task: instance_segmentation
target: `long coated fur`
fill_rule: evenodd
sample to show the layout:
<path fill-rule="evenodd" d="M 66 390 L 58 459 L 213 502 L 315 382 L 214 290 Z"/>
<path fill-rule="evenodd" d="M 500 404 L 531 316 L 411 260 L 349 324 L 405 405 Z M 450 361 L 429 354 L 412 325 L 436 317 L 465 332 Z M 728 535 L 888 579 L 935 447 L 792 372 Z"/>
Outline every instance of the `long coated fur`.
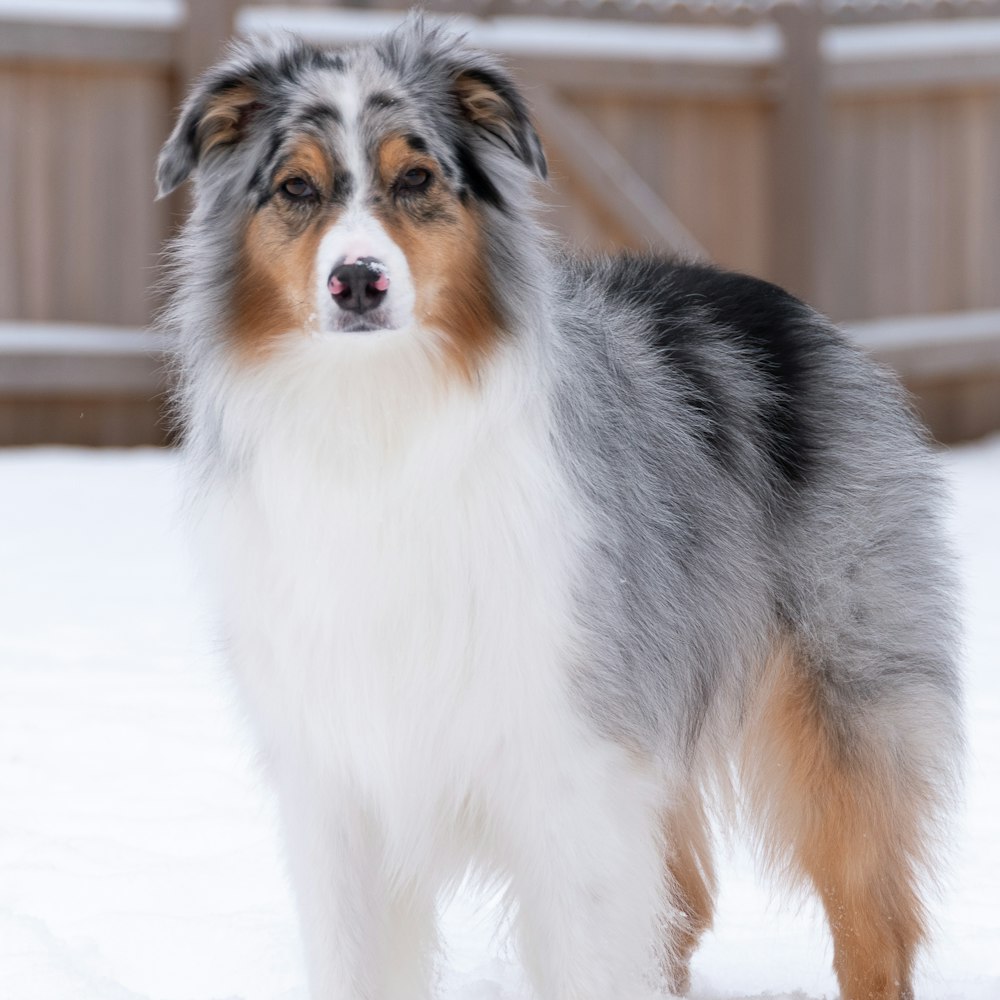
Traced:
<path fill-rule="evenodd" d="M 499 64 L 445 30 L 414 19 L 373 44 L 337 53 L 290 37 L 246 43 L 197 83 L 159 160 L 162 192 L 195 175 L 195 208 L 173 251 L 174 299 L 164 321 L 181 346 L 178 412 L 192 465 L 198 530 L 218 587 L 230 660 L 280 802 L 315 1000 L 414 1000 L 432 985 L 436 900 L 471 869 L 505 884 L 524 961 L 542 1000 L 623 1000 L 687 987 L 689 956 L 712 917 L 711 791 L 735 778 L 766 858 L 778 872 L 816 888 L 828 912 L 843 1000 L 910 998 L 913 964 L 925 934 L 924 881 L 935 872 L 935 830 L 953 785 L 961 742 L 952 574 L 942 537 L 938 467 L 896 384 L 819 315 L 774 285 L 711 267 L 634 255 L 582 261 L 557 250 L 536 223 L 531 179 L 546 167 L 524 100 Z"/>

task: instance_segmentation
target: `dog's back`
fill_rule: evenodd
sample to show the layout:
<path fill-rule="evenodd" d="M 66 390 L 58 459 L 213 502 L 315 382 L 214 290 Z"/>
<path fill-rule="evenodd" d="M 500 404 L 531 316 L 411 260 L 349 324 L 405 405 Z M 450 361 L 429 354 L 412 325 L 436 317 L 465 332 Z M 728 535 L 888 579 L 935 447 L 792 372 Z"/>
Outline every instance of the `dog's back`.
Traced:
<path fill-rule="evenodd" d="M 659 737 L 672 726 L 651 713 L 679 711 L 677 691 L 692 689 L 672 729 L 680 752 L 713 708 L 705 697 L 731 697 L 735 686 L 750 682 L 775 634 L 796 641 L 834 685 L 853 679 L 860 706 L 879 686 L 931 685 L 947 709 L 956 697 L 953 577 L 942 536 L 938 466 L 892 375 L 877 368 L 828 323 L 790 295 L 763 281 L 706 267 L 624 255 L 607 261 L 567 263 L 570 295 L 553 365 L 562 373 L 554 403 L 577 487 L 605 526 L 597 565 L 609 578 L 592 616 L 613 606 L 598 631 L 608 636 L 641 622 L 651 647 L 644 651 L 615 640 L 612 649 L 635 649 L 633 683 L 650 686 L 633 694 L 632 726 L 644 718 Z M 673 661 L 684 665 L 665 699 L 658 684 Z"/>
<path fill-rule="evenodd" d="M 198 169 L 197 208 L 177 248 L 178 290 L 168 320 L 183 342 L 180 410 L 199 475 L 203 536 L 218 568 L 233 665 L 279 790 L 315 996 L 417 997 L 428 985 L 436 893 L 473 863 L 509 882 L 525 958 L 543 997 L 579 1000 L 638 995 L 657 954 L 672 989 L 685 988 L 690 951 L 711 920 L 713 884 L 705 794 L 735 768 L 768 860 L 817 888 L 829 915 L 844 1000 L 905 1000 L 925 926 L 921 884 L 933 867 L 932 835 L 950 791 L 960 740 L 951 575 L 941 536 L 938 477 L 932 456 L 894 383 L 812 311 L 772 285 L 707 267 L 632 256 L 589 262 L 553 256 L 534 220 L 528 178 L 545 164 L 523 101 L 501 67 L 441 32 L 413 23 L 373 46 L 338 55 L 291 40 L 247 49 L 201 81 L 160 161 L 164 190 Z"/>

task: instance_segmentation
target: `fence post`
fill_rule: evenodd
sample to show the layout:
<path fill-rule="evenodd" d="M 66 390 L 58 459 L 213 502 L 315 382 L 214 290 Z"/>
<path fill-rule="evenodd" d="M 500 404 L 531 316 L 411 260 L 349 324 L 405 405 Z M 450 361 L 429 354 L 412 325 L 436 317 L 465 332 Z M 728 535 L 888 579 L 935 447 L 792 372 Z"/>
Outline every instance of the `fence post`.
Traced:
<path fill-rule="evenodd" d="M 824 19 L 821 0 L 802 0 L 777 5 L 771 13 L 783 36 L 784 52 L 778 73 L 774 142 L 772 213 L 774 219 L 773 268 L 776 280 L 799 296 L 823 309 L 829 305 L 829 236 L 827 224 L 829 205 L 830 128 L 826 73 L 822 50 Z"/>
<path fill-rule="evenodd" d="M 177 59 L 179 84 L 182 91 L 186 91 L 194 79 L 221 57 L 223 44 L 233 34 L 236 16 L 240 4 L 239 0 L 189 0 L 186 4 L 186 18 L 178 39 Z"/>

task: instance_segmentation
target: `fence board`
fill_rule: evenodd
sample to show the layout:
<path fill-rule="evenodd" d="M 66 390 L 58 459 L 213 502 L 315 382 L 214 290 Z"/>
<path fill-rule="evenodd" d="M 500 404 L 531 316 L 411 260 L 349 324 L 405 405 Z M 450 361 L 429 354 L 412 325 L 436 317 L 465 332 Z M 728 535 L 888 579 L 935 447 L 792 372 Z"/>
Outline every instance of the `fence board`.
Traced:
<path fill-rule="evenodd" d="M 113 66 L 92 68 L 49 63 L 0 66 L 0 148 L 5 158 L 2 183 L 11 196 L 4 199 L 5 232 L 12 235 L 0 243 L 0 317 L 140 324 L 148 321 L 152 310 L 151 277 L 167 224 L 165 208 L 154 203 L 153 163 L 170 121 L 169 79 L 163 72 Z"/>

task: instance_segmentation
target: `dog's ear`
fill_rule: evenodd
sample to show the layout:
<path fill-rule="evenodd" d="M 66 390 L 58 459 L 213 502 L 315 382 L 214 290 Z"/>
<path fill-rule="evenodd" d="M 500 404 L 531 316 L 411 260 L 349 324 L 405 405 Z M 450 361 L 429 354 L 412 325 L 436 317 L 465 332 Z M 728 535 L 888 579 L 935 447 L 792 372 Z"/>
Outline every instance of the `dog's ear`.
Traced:
<path fill-rule="evenodd" d="M 457 99 L 462 113 L 468 122 L 488 135 L 491 139 L 500 143 L 544 180 L 547 174 L 547 165 L 541 143 L 530 117 L 525 103 L 511 78 L 495 64 L 484 59 L 456 68 L 452 81 L 452 92 Z"/>
<path fill-rule="evenodd" d="M 162 149 L 158 160 L 156 177 L 159 197 L 164 197 L 185 181 L 194 169 L 210 151 L 237 144 L 245 136 L 252 117 L 263 108 L 257 86 L 249 74 L 226 72 L 224 67 L 209 72 L 195 87 L 183 106 L 176 126 Z"/>

